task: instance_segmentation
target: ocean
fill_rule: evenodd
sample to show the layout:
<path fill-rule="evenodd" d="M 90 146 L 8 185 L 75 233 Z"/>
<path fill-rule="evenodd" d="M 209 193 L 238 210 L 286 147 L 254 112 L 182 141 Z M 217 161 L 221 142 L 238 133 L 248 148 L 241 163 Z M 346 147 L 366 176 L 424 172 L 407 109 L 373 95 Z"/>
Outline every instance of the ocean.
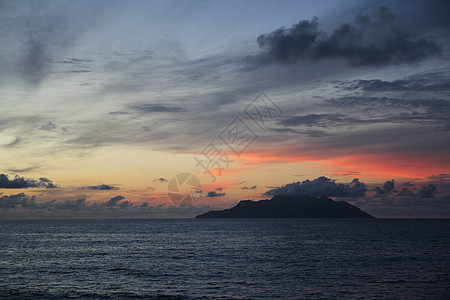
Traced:
<path fill-rule="evenodd" d="M 450 298 L 450 220 L 406 219 L 185 219 L 177 220 L 0 220 L 0 298 L 5 299 L 206 299 L 269 299 L 366 298 L 437 299 Z"/>

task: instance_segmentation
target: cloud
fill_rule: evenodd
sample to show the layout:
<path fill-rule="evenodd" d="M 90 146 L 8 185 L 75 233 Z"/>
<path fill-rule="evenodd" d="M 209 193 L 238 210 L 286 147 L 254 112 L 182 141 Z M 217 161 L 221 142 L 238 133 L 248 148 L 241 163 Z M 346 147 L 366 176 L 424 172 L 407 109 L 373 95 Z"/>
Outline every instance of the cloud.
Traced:
<path fill-rule="evenodd" d="M 26 179 L 17 175 L 13 179 L 9 179 L 8 175 L 2 173 L 1 175 L 0 173 L 0 188 L 6 189 L 10 189 L 33 188 L 57 188 L 50 179 L 44 177 L 40 178 L 37 180 L 30 179 Z"/>
<path fill-rule="evenodd" d="M 211 191 L 207 193 L 206 197 L 222 197 L 226 195 L 226 193 L 219 193 L 215 191 Z"/>
<path fill-rule="evenodd" d="M 347 116 L 336 114 L 307 114 L 309 115 L 304 115 L 287 117 L 279 121 L 280 124 L 286 126 L 294 126 L 321 127 L 326 128 L 330 127 L 341 126 L 351 124 L 364 124 L 377 122 L 380 120 L 363 120 L 358 118 L 354 118 Z"/>
<path fill-rule="evenodd" d="M 23 193 L 18 194 L 0 197 L 0 208 L 7 210 L 16 208 L 18 207 L 28 209 L 48 209 L 46 210 L 53 209 L 69 210 L 73 211 L 81 209 L 87 207 L 86 199 L 82 198 L 75 200 L 67 200 L 62 202 L 58 202 L 54 200 L 43 202 L 37 202 L 35 196 L 29 196 Z"/>
<path fill-rule="evenodd" d="M 161 178 L 157 178 L 152 181 L 155 181 L 153 182 L 158 181 L 162 183 L 169 181 L 165 178 L 159 177 Z"/>
<path fill-rule="evenodd" d="M 437 175 L 432 175 L 428 177 L 427 178 L 427 179 L 438 180 L 446 180 L 450 179 L 450 174 L 439 174 Z"/>
<path fill-rule="evenodd" d="M 280 28 L 268 34 L 262 34 L 257 39 L 258 45 L 264 51 L 258 58 L 265 62 L 276 62 L 288 64 L 304 59 L 315 61 L 332 58 L 344 58 L 350 65 L 359 66 L 370 66 L 406 63 L 416 63 L 441 53 L 440 47 L 434 42 L 419 36 L 413 36 L 394 26 L 394 14 L 383 6 L 377 8 L 372 15 L 358 14 L 354 19 L 353 23 L 345 23 L 341 25 L 330 34 L 320 29 L 318 18 L 314 17 L 311 21 L 303 20 L 289 28 Z"/>
<path fill-rule="evenodd" d="M 47 123 L 42 125 L 39 129 L 43 131 L 50 131 L 48 132 L 56 130 L 56 125 L 50 121 L 50 122 Z"/>
<path fill-rule="evenodd" d="M 76 210 L 86 209 L 97 210 L 102 207 L 113 208 L 117 207 L 117 208 L 123 209 L 135 206 L 130 200 L 124 201 L 125 197 L 121 196 L 116 196 L 112 198 L 107 201 L 100 204 L 100 206 L 96 203 L 92 203 L 90 204 L 86 202 L 86 198 L 81 198 L 74 200 L 70 200 L 60 201 L 52 200 L 44 202 L 37 202 L 35 196 L 29 196 L 23 193 L 13 195 L 0 197 L 0 208 L 7 209 L 19 208 L 32 209 L 42 209 L 53 210 L 51 209 L 63 210 L 78 211 Z"/>
<path fill-rule="evenodd" d="M 433 184 L 429 184 L 427 185 L 423 185 L 420 189 L 415 192 L 407 188 L 403 188 L 395 195 L 397 196 L 402 197 L 409 196 L 407 197 L 426 198 L 434 198 L 435 194 L 437 191 L 437 186 Z M 383 194 L 387 194 L 389 193 L 385 193 Z"/>
<path fill-rule="evenodd" d="M 318 27 L 318 18 L 314 17 L 311 21 L 304 20 L 294 25 L 289 29 L 282 27 L 268 34 L 263 34 L 257 37 L 258 46 L 266 51 L 267 58 L 282 62 L 287 62 L 291 60 L 296 60 L 306 55 L 307 51 L 316 43 L 318 42 L 321 37 L 325 35 Z"/>
<path fill-rule="evenodd" d="M 290 133 L 303 134 L 312 137 L 324 137 L 329 135 L 330 134 L 323 130 L 309 129 L 303 130 L 288 128 L 271 128 L 273 131 L 281 133 Z M 280 124 L 286 124 L 290 123 L 289 119 L 292 117 L 288 117 L 283 120 L 279 120 Z M 284 125 L 287 126 L 293 126 L 291 125 Z M 296 123 L 291 123 L 291 124 L 295 124 Z M 298 121 L 294 120 L 294 122 Z"/>
<path fill-rule="evenodd" d="M 36 202 L 35 201 L 35 197 L 30 197 L 24 194 L 24 193 L 13 195 L 0 197 L 0 208 L 7 209 L 15 208 L 17 205 L 28 206 L 32 203 Z"/>
<path fill-rule="evenodd" d="M 90 186 L 88 186 L 87 189 L 92 190 L 117 190 L 120 188 L 104 184 L 100 184 L 102 185 Z"/>
<path fill-rule="evenodd" d="M 360 197 L 364 196 L 367 190 L 364 183 L 355 178 L 350 184 L 336 184 L 335 181 L 329 178 L 322 176 L 310 181 L 309 179 L 302 182 L 293 182 L 277 188 L 272 189 L 264 193 L 265 196 L 286 195 L 299 195 L 318 196 L 341 197 Z"/>
<path fill-rule="evenodd" d="M 437 190 L 436 185 L 430 183 L 430 184 L 422 186 L 422 187 L 418 192 L 417 190 L 416 196 L 419 198 L 433 198 L 434 196 L 434 194 Z"/>
<path fill-rule="evenodd" d="M 55 208 L 60 209 L 65 209 L 74 211 L 77 210 L 82 209 L 87 207 L 86 198 L 79 198 L 81 199 L 73 200 L 67 200 L 63 202 L 54 202 L 53 205 Z"/>
<path fill-rule="evenodd" d="M 418 188 L 410 188 L 411 184 L 400 184 L 400 186 L 409 186 L 402 188 L 399 192 L 395 190 L 395 180 L 388 180 L 380 187 L 368 188 L 361 182 L 355 179 L 349 184 L 337 184 L 331 179 L 324 177 L 320 177 L 313 180 L 306 180 L 302 182 L 296 182 L 284 185 L 280 187 L 275 187 L 264 194 L 264 196 L 269 196 L 289 194 L 298 195 L 308 195 L 336 197 L 343 197 L 348 199 L 344 199 L 375 216 L 386 217 L 448 217 L 450 214 L 450 193 L 449 186 L 444 182 L 439 182 L 435 184 L 428 183 Z"/>
<path fill-rule="evenodd" d="M 252 190 L 257 188 L 257 186 L 256 185 L 249 187 L 245 186 L 240 189 L 247 190 Z"/>
<path fill-rule="evenodd" d="M 36 166 L 33 166 L 31 167 L 19 169 L 8 169 L 7 171 L 14 173 L 20 173 L 27 172 L 40 168 Z"/>
<path fill-rule="evenodd" d="M 406 188 L 403 188 L 395 195 L 401 197 L 407 196 L 411 197 L 415 196 L 415 193 L 412 191 Z"/>
<path fill-rule="evenodd" d="M 105 207 L 113 208 L 116 207 L 122 209 L 123 209 L 135 206 L 134 205 L 130 200 L 124 201 L 125 197 L 118 195 L 120 196 L 116 196 L 107 201 L 102 203 L 101 205 Z"/>
<path fill-rule="evenodd" d="M 1 12 L 2 22 L 2 27 L 8 30 L 10 34 L 2 34 L 3 43 L 10 42 L 13 49 L 19 45 L 21 50 L 16 52 L 9 60 L 2 59 L 3 64 L 0 76 L 5 75 L 3 71 L 13 78 L 18 77 L 28 84 L 33 85 L 37 85 L 46 77 L 48 69 L 48 64 L 46 60 L 49 54 L 51 48 L 57 47 L 60 42 L 58 38 L 61 33 L 61 28 L 64 28 L 62 18 L 55 15 L 43 17 L 39 14 L 27 14 L 20 11 L 27 11 L 19 8 L 24 4 L 14 4 L 3 7 Z M 7 40 L 12 33 L 18 37 L 15 41 Z M 0 52 L 0 57 L 4 54 Z"/>
<path fill-rule="evenodd" d="M 118 195 L 120 196 L 116 196 L 107 201 L 102 203 L 103 206 L 110 207 L 114 207 L 118 205 L 120 201 L 121 201 L 126 198 L 125 197 Z"/>
<path fill-rule="evenodd" d="M 433 92 L 440 91 L 446 91 L 450 90 L 450 83 L 447 79 L 443 79 L 440 82 L 436 80 L 432 81 L 427 78 L 422 77 L 420 78 L 403 79 L 391 81 L 387 81 L 379 79 L 363 80 L 357 80 L 346 83 L 344 88 L 347 90 L 355 90 L 359 89 L 364 91 L 383 92 L 390 92 L 413 91 L 429 91 Z"/>
<path fill-rule="evenodd" d="M 338 108 L 342 110 L 342 114 L 313 114 L 305 116 L 293 116 L 280 121 L 281 124 L 287 126 L 305 126 L 330 127 L 352 125 L 377 124 L 384 123 L 413 124 L 423 125 L 432 124 L 441 126 L 448 121 L 447 113 L 450 113 L 450 101 L 446 99 L 442 99 L 436 98 L 432 99 L 426 98 L 420 99 L 415 99 L 411 97 L 406 98 L 386 97 L 374 97 L 362 95 L 360 96 L 351 96 L 325 100 L 326 105 Z"/>
<path fill-rule="evenodd" d="M 130 207 L 134 206 L 133 205 L 133 203 L 129 200 L 121 202 L 118 205 L 118 207 L 122 209 Z"/>
<path fill-rule="evenodd" d="M 428 198 L 421 198 L 414 196 L 405 196 L 401 197 L 395 196 L 378 197 L 380 198 L 373 197 L 357 200 L 354 204 L 365 211 L 376 216 L 385 217 L 422 217 L 447 218 L 450 214 L 450 195 L 444 195 L 440 197 Z"/>
<path fill-rule="evenodd" d="M 369 194 L 362 198 L 357 199 L 352 203 L 364 210 L 376 216 L 389 217 L 423 217 L 448 218 L 450 215 L 450 192 L 448 184 L 444 182 L 439 182 L 435 184 L 425 184 L 418 188 L 403 188 L 399 191 L 394 190 L 388 194 Z"/>
<path fill-rule="evenodd" d="M 81 58 L 65 58 L 63 59 L 49 59 L 49 62 L 59 64 L 81 64 L 86 63 L 93 62 L 93 60 Z"/>
<path fill-rule="evenodd" d="M 183 108 L 178 106 L 170 106 L 162 104 L 157 104 L 139 103 L 141 104 L 136 104 L 131 106 L 131 108 L 139 112 L 143 113 L 164 112 L 182 112 L 187 111 Z"/>
<path fill-rule="evenodd" d="M 35 196 L 28 196 L 23 193 L 20 194 L 0 197 L 0 218 L 97 218 L 115 218 L 119 217 L 130 218 L 146 218 L 150 217 L 161 218 L 169 218 L 192 217 L 210 210 L 217 210 L 217 207 L 205 206 L 196 206 L 181 207 L 170 205 L 154 205 L 144 202 L 139 205 L 135 205 L 129 200 L 123 201 L 112 207 L 105 206 L 97 203 L 88 203 L 85 198 L 80 198 L 75 200 L 57 201 L 53 200 L 44 202 L 37 202 Z"/>
<path fill-rule="evenodd" d="M 376 194 L 380 195 L 385 194 L 389 194 L 394 190 L 395 182 L 394 180 L 389 180 L 391 181 L 387 181 L 384 183 L 382 188 L 378 187 L 375 187 Z"/>

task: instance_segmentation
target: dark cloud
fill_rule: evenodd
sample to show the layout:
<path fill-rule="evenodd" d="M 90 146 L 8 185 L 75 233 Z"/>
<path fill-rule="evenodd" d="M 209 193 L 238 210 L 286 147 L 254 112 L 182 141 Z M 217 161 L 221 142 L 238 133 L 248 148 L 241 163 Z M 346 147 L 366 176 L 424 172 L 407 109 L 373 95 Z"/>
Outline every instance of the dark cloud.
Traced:
<path fill-rule="evenodd" d="M 415 193 L 412 191 L 406 188 L 402 188 L 396 195 L 400 197 L 404 197 L 405 196 L 411 197 L 415 196 Z"/>
<path fill-rule="evenodd" d="M 81 198 L 74 200 L 58 201 L 54 200 L 43 202 L 37 202 L 35 196 L 29 196 L 23 193 L 0 197 L 0 218 L 55 218 L 68 217 L 91 218 L 106 217 L 117 218 L 118 216 L 132 218 L 139 217 L 148 218 L 149 216 L 161 218 L 186 217 L 191 217 L 210 210 L 217 210 L 217 207 L 205 206 L 192 206 L 184 207 L 161 205 L 151 206 L 149 203 L 145 202 L 138 206 L 134 205 L 130 200 L 122 201 L 123 199 L 117 198 L 113 200 L 114 206 L 106 206 L 102 204 L 92 203 L 87 202 L 85 198 Z M 122 199 L 117 201 L 116 199 Z"/>
<path fill-rule="evenodd" d="M 400 197 L 394 195 L 382 197 L 368 197 L 358 200 L 353 203 L 363 210 L 376 216 L 385 217 L 443 217 L 447 218 L 450 214 L 450 195 L 444 195 L 440 197 L 428 198 L 423 198 L 412 196 L 409 192 L 408 194 Z"/>
<path fill-rule="evenodd" d="M 365 80 L 357 80 L 349 82 L 344 85 L 344 89 L 349 90 L 355 90 L 359 89 L 364 91 L 383 92 L 415 91 L 429 91 L 433 92 L 440 91 L 450 91 L 450 82 L 447 78 L 440 81 L 435 81 L 427 80 L 427 78 L 418 78 L 416 79 L 404 79 L 391 81 L 387 81 L 379 79 Z"/>
<path fill-rule="evenodd" d="M 121 201 L 126 198 L 122 196 L 116 196 L 101 204 L 104 206 L 109 207 L 116 207 L 119 203 Z"/>
<path fill-rule="evenodd" d="M 281 120 L 280 119 L 280 124 L 284 125 L 285 126 L 299 126 L 303 125 L 308 126 L 314 126 L 325 127 L 339 119 L 340 117 L 336 115 L 326 114 L 307 114 L 309 115 L 294 116 L 288 117 Z"/>
<path fill-rule="evenodd" d="M 113 208 L 115 207 L 123 209 L 130 207 L 132 207 L 134 204 L 129 200 L 125 201 L 121 201 L 125 199 L 126 198 L 122 196 L 116 196 L 107 201 L 102 203 L 101 205 L 106 207 Z"/>
<path fill-rule="evenodd" d="M 322 130 L 311 129 L 301 130 L 289 128 L 269 128 L 273 131 L 283 133 L 291 133 L 302 134 L 307 135 L 311 137 L 324 137 L 330 135 L 326 131 Z M 285 125 L 283 124 L 295 124 L 298 120 L 294 119 L 293 121 L 289 120 L 293 117 L 288 117 L 283 120 L 280 120 L 280 123 L 285 126 L 293 126 L 291 125 Z"/>
<path fill-rule="evenodd" d="M 337 156 L 342 155 L 343 151 L 354 153 L 360 153 L 369 149 L 375 153 L 385 153 L 391 151 L 397 155 L 402 152 L 407 153 L 413 152 L 444 153 L 450 148 L 450 140 L 446 137 L 446 133 L 439 128 L 439 122 L 424 124 L 417 123 L 416 125 L 411 124 L 408 126 L 392 126 L 392 124 L 386 121 L 385 126 L 376 128 L 361 128 L 361 130 L 355 130 L 355 126 L 346 128 L 335 128 L 330 127 L 330 134 L 327 138 L 319 139 L 309 139 L 308 143 L 296 144 L 294 138 L 291 144 L 289 153 L 298 149 L 306 149 L 313 152 L 315 151 L 325 153 L 332 156 Z M 426 126 L 431 124 L 435 126 Z M 407 158 L 404 157 L 405 163 Z"/>
<path fill-rule="evenodd" d="M 226 193 L 219 193 L 216 191 L 211 191 L 207 193 L 206 197 L 221 197 L 225 196 Z"/>
<path fill-rule="evenodd" d="M 245 186 L 240 189 L 247 190 L 252 190 L 257 188 L 257 186 L 256 185 L 249 187 Z"/>
<path fill-rule="evenodd" d="M 441 126 L 447 122 L 450 111 L 450 100 L 437 98 L 431 99 L 419 99 L 382 97 L 352 96 L 325 100 L 326 106 L 331 106 L 341 109 L 349 114 L 358 112 L 360 116 L 362 111 L 365 117 L 357 116 L 353 117 L 349 115 L 335 114 L 327 114 L 300 116 L 293 116 L 281 121 L 281 125 L 290 126 L 300 125 L 325 127 L 330 126 L 340 126 L 360 124 L 391 123 L 403 123 L 434 124 Z"/>
<path fill-rule="evenodd" d="M 51 203 L 53 204 L 52 206 L 58 209 L 65 209 L 74 211 L 77 210 L 82 209 L 87 207 L 88 205 L 86 202 L 86 198 L 79 198 L 81 199 L 73 200 L 67 200 L 63 202 L 55 202 Z"/>
<path fill-rule="evenodd" d="M 47 54 L 47 46 L 44 40 L 41 40 L 42 37 L 38 37 L 36 32 L 27 32 L 27 39 L 24 43 L 25 48 L 23 53 L 24 55 L 21 60 L 19 65 L 21 70 L 20 71 L 22 78 L 26 80 L 27 82 L 32 84 L 36 84 L 40 83 L 41 79 L 44 75 L 47 69 L 47 65 L 45 61 Z"/>
<path fill-rule="evenodd" d="M 20 169 L 8 169 L 7 171 L 14 173 L 20 173 L 27 172 L 40 168 L 36 166 L 33 166 L 31 167 Z"/>
<path fill-rule="evenodd" d="M 341 197 L 360 197 L 364 196 L 367 190 L 364 183 L 355 178 L 350 184 L 336 184 L 335 181 L 329 178 L 322 176 L 310 181 L 309 179 L 302 182 L 293 182 L 277 188 L 272 189 L 264 193 L 265 196 L 286 195 L 299 195 L 318 196 Z"/>
<path fill-rule="evenodd" d="M 412 190 L 405 188 L 403 188 L 395 195 L 401 197 L 409 196 L 407 197 L 424 198 L 434 198 L 437 191 L 437 186 L 433 184 L 430 183 L 430 184 L 422 186 L 420 189 L 415 192 Z M 389 193 L 385 193 L 383 194 L 387 194 Z"/>
<path fill-rule="evenodd" d="M 364 210 L 376 216 L 389 217 L 432 217 L 439 218 L 443 217 L 447 218 L 450 214 L 450 186 L 444 182 L 438 182 L 435 184 L 425 184 L 419 188 L 402 187 L 398 192 L 394 190 L 390 193 L 383 194 L 371 193 L 362 198 L 357 199 L 352 203 Z"/>
<path fill-rule="evenodd" d="M 0 72 L 0 77 L 17 78 L 30 86 L 40 85 L 54 70 L 54 66 L 66 67 L 89 62 L 86 60 L 75 58 L 59 59 L 59 53 L 64 53 L 91 24 L 90 21 L 94 15 L 98 15 L 98 10 L 89 11 L 82 5 L 67 3 L 63 6 L 62 3 L 37 1 L 18 1 L 0 7 L 0 18 L 2 25 L 0 29 L 0 36 L 1 44 L 10 46 L 4 49 L 19 49 L 13 53 L 0 49 L 0 61 L 2 61 L 2 68 Z M 100 5 L 93 3 L 94 6 Z"/>
<path fill-rule="evenodd" d="M 68 70 L 59 72 L 60 73 L 90 73 L 93 71 L 87 70 Z"/>
<path fill-rule="evenodd" d="M 101 207 L 108 208 L 114 208 L 125 209 L 134 207 L 134 205 L 130 200 L 122 201 L 126 197 L 118 196 L 114 197 L 100 205 L 96 203 L 87 203 L 86 198 L 81 198 L 73 200 L 58 201 L 54 200 L 43 202 L 37 202 L 35 196 L 29 196 L 23 193 L 13 195 L 0 197 L 0 208 L 9 211 L 15 208 L 20 208 L 32 210 L 45 210 L 49 211 L 56 210 L 66 210 L 74 212 L 82 210 L 86 211 L 88 209 L 94 212 L 98 212 Z M 144 208 L 148 206 L 148 205 L 141 205 L 140 207 Z"/>
<path fill-rule="evenodd" d="M 382 188 L 378 187 L 375 187 L 376 194 L 381 195 L 385 194 L 389 194 L 393 191 L 395 186 L 395 181 L 393 180 L 389 180 L 391 181 L 387 181 L 383 184 Z"/>
<path fill-rule="evenodd" d="M 48 69 L 47 59 L 49 55 L 50 45 L 54 45 L 58 43 L 57 38 L 54 37 L 59 34 L 62 27 L 62 19 L 55 16 L 45 18 L 37 14 L 32 14 L 20 13 L 20 4 L 9 6 L 0 16 L 2 19 L 2 27 L 8 30 L 10 34 L 17 34 L 18 40 L 14 42 L 20 44 L 21 48 L 11 65 L 2 68 L 2 72 L 7 71 L 9 76 L 18 77 L 28 84 L 33 85 L 37 85 L 46 77 Z M 8 60 L 2 59 L 7 64 L 11 63 Z M 2 42 L 4 44 L 7 40 Z"/>
<path fill-rule="evenodd" d="M 115 115 L 128 115 L 131 113 L 124 111 L 113 111 L 115 112 L 111 112 L 108 114 Z"/>
<path fill-rule="evenodd" d="M 403 183 L 399 186 L 404 186 L 411 187 L 416 185 L 409 182 L 405 182 Z"/>
<path fill-rule="evenodd" d="M 283 27 L 276 30 L 268 34 L 263 34 L 257 37 L 258 45 L 266 52 L 267 58 L 282 62 L 288 62 L 292 60 L 296 60 L 305 56 L 310 49 L 326 34 L 318 28 L 318 18 L 314 17 L 311 21 L 304 20 L 292 26 L 291 28 L 287 29 Z"/>
<path fill-rule="evenodd" d="M 331 58 L 344 58 L 349 64 L 358 66 L 367 65 L 378 65 L 408 63 L 416 63 L 441 53 L 440 46 L 434 42 L 421 37 L 408 34 L 394 25 L 395 15 L 385 7 L 379 7 L 372 15 L 358 14 L 354 19 L 353 23 L 344 23 L 330 34 L 325 33 L 319 26 L 318 18 L 314 17 L 311 21 L 304 20 L 287 29 L 283 27 L 268 34 L 262 34 L 257 39 L 258 44 L 264 52 L 258 59 L 267 62 L 291 63 L 302 59 L 306 59 L 314 61 Z"/>
<path fill-rule="evenodd" d="M 57 188 L 50 179 L 43 177 L 38 180 L 28 179 L 21 177 L 17 175 L 13 179 L 9 179 L 8 175 L 2 173 L 1 175 L 0 173 L 0 188 L 6 189 L 10 189 L 33 188 Z"/>
<path fill-rule="evenodd" d="M 155 181 L 153 182 L 158 181 L 162 183 L 169 181 L 165 178 L 159 177 L 161 178 L 157 178 L 152 181 Z"/>
<path fill-rule="evenodd" d="M 286 126 L 303 126 L 312 127 L 312 126 L 325 128 L 329 127 L 342 126 L 350 124 L 362 124 L 375 123 L 381 121 L 378 119 L 371 120 L 369 119 L 366 120 L 338 114 L 307 114 L 309 115 L 304 115 L 287 117 L 279 121 L 280 124 Z"/>
<path fill-rule="evenodd" d="M 422 187 L 418 192 L 417 190 L 416 196 L 419 198 L 433 198 L 434 196 L 434 194 L 437 190 L 436 185 L 430 183 L 430 184 L 422 186 Z"/>
<path fill-rule="evenodd" d="M 59 127 L 54 123 L 50 121 L 46 123 L 45 123 L 39 127 L 39 130 L 47 132 L 56 132 L 62 134 L 68 134 L 68 128 L 66 127 Z"/>
<path fill-rule="evenodd" d="M 92 190 L 117 190 L 120 188 L 104 184 L 100 184 L 102 185 L 90 186 L 88 186 L 87 189 Z"/>
<path fill-rule="evenodd" d="M 29 206 L 36 201 L 34 196 L 30 197 L 23 193 L 22 193 L 14 195 L 0 197 L 0 208 L 7 209 L 15 208 L 15 207 L 19 205 L 24 206 Z"/>
<path fill-rule="evenodd" d="M 14 195 L 0 197 L 0 208 L 7 209 L 11 209 L 19 207 L 27 209 L 55 209 L 68 210 L 75 211 L 87 207 L 86 199 L 82 198 L 75 200 L 67 200 L 62 202 L 58 202 L 54 200 L 49 201 L 45 202 L 37 202 L 35 196 L 29 196 L 23 193 L 18 194 Z"/>
<path fill-rule="evenodd" d="M 329 130 L 346 127 L 346 128 L 353 129 L 357 126 L 373 125 L 378 124 L 414 124 L 418 126 L 431 125 L 436 126 L 439 130 L 433 129 L 435 135 L 439 131 L 444 131 L 445 124 L 449 123 L 448 118 L 450 111 L 450 100 L 435 98 L 431 98 L 415 99 L 410 97 L 406 98 L 386 97 L 372 97 L 363 95 L 361 96 L 351 96 L 325 100 L 325 106 L 329 112 L 331 109 L 334 113 L 313 113 L 302 115 L 287 116 L 279 120 L 278 124 L 284 127 L 273 129 L 279 132 L 306 134 L 312 137 L 323 137 L 332 134 Z"/>
<path fill-rule="evenodd" d="M 56 130 L 56 125 L 50 121 L 50 122 L 47 123 L 42 125 L 39 129 L 45 131 L 52 131 Z"/>
<path fill-rule="evenodd" d="M 427 179 L 438 180 L 446 180 L 450 179 L 450 174 L 439 174 L 437 175 L 432 175 L 428 177 L 427 178 Z"/>
<path fill-rule="evenodd" d="M 81 58 L 65 58 L 63 59 L 49 59 L 48 61 L 52 63 L 61 64 L 81 64 L 93 62 L 93 60 Z"/>
<path fill-rule="evenodd" d="M 121 202 L 118 205 L 118 207 L 122 209 L 130 207 L 134 206 L 133 205 L 133 203 L 129 200 Z"/>
<path fill-rule="evenodd" d="M 136 104 L 130 107 L 133 109 L 139 112 L 143 113 L 164 112 L 182 112 L 186 111 L 184 108 L 176 106 L 170 106 L 162 104 L 148 104 L 143 103 L 139 104 Z"/>

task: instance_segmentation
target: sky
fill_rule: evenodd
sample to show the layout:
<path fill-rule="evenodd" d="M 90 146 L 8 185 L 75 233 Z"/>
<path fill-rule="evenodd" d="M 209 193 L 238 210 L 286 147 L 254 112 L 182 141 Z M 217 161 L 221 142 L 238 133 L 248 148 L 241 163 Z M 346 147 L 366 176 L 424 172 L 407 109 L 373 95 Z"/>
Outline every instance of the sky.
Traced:
<path fill-rule="evenodd" d="M 0 1 L 0 218 L 189 218 L 209 210 L 229 208 L 244 199 L 266 199 L 278 194 L 304 194 L 329 197 L 354 204 L 376 217 L 450 217 L 450 23 L 448 19 L 449 5 L 444 1 L 325 1 L 51 1 L 20 1 Z"/>

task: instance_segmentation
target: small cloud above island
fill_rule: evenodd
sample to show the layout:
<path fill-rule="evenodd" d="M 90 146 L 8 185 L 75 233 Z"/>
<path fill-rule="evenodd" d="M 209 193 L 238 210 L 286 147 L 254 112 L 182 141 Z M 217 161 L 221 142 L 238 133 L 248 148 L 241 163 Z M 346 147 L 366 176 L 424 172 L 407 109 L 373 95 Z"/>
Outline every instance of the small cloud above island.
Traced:
<path fill-rule="evenodd" d="M 311 180 L 306 180 L 302 182 L 293 182 L 277 188 L 272 189 L 264 193 L 265 196 L 286 195 L 297 195 L 318 196 L 341 197 L 360 197 L 364 196 L 367 190 L 365 184 L 360 182 L 359 179 L 354 178 L 350 184 L 338 184 L 333 180 L 324 176 Z"/>

